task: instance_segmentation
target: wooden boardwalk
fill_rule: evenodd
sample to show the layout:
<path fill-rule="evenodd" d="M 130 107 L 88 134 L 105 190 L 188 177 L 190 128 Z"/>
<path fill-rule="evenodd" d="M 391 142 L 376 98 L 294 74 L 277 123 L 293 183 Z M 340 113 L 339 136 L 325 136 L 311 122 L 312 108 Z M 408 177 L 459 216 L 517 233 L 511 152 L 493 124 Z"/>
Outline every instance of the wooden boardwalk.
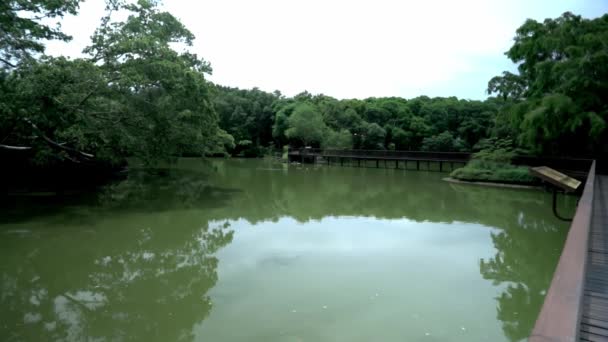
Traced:
<path fill-rule="evenodd" d="M 444 165 L 450 165 L 449 171 L 453 170 L 455 166 L 462 167 L 472 158 L 473 154 L 466 152 L 440 152 L 418 151 L 368 150 L 317 149 L 309 148 L 292 149 L 288 153 L 289 162 L 312 163 L 323 162 L 329 165 L 332 164 L 347 165 L 366 166 L 366 161 L 375 161 L 375 166 L 380 168 L 380 161 L 386 167 L 402 168 L 407 169 L 409 162 L 415 163 L 415 170 L 421 170 L 420 164 L 426 164 L 425 172 L 430 170 L 430 163 L 434 163 L 439 166 L 437 171 L 444 171 Z M 512 163 L 516 165 L 535 166 L 548 166 L 572 177 L 585 178 L 592 160 L 581 158 L 542 157 L 519 155 L 513 158 Z"/>
<path fill-rule="evenodd" d="M 583 298 L 582 303 L 580 327 L 580 341 L 608 341 L 608 176 L 601 176 L 597 175 L 595 182 L 594 197 L 590 229 L 587 265 Z"/>
<path fill-rule="evenodd" d="M 593 162 L 589 171 L 583 193 L 581 197 L 550 287 L 530 338 L 528 342 L 543 342 L 608 341 L 608 175 L 596 175 L 596 162 Z"/>

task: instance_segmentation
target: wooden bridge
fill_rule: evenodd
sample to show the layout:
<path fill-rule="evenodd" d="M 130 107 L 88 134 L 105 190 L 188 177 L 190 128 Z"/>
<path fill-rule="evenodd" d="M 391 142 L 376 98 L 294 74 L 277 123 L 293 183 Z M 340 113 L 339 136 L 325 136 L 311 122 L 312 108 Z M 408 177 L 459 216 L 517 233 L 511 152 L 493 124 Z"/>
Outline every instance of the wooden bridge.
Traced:
<path fill-rule="evenodd" d="M 565 244 L 542 308 L 530 337 L 529 342 L 541 342 L 608 341 L 608 175 L 596 174 L 596 162 L 589 159 L 545 158 L 519 156 L 514 159 L 515 164 L 534 166 L 546 165 L 578 178 L 586 178 L 586 182 L 567 236 Z M 408 163 L 416 162 L 416 170 L 420 170 L 420 163 L 427 163 L 427 171 L 431 162 L 439 163 L 439 168 L 435 171 L 443 171 L 444 164 L 450 164 L 450 171 L 456 165 L 462 165 L 469 161 L 471 154 L 461 153 L 397 151 L 341 150 L 302 149 L 289 152 L 289 161 L 310 162 L 338 163 L 342 165 L 346 163 L 368 166 L 368 161 L 373 161 L 378 168 L 382 162 L 384 167 L 407 168 Z"/>
<path fill-rule="evenodd" d="M 317 149 L 307 148 L 303 148 L 288 151 L 289 162 L 338 164 L 342 166 L 347 165 L 361 167 L 384 167 L 433 171 L 451 171 L 456 167 L 463 167 L 471 158 L 473 154 L 465 152 L 438 152 L 416 151 L 368 150 Z M 582 158 L 548 158 L 533 156 L 517 156 L 511 161 L 516 165 L 539 166 L 549 166 L 571 176 L 581 178 L 586 177 L 591 160 Z M 435 164 L 435 170 L 430 166 Z"/>
<path fill-rule="evenodd" d="M 608 176 L 596 174 L 596 163 L 593 162 L 588 174 L 583 193 L 581 197 L 550 287 L 529 341 L 533 342 L 566 341 L 608 341 Z"/>
<path fill-rule="evenodd" d="M 471 157 L 471 153 L 449 152 L 400 151 L 380 150 L 349 150 L 327 149 L 307 149 L 293 150 L 289 152 L 289 162 L 311 163 L 324 162 L 329 165 L 331 163 L 343 165 L 347 163 L 356 163 L 357 167 L 368 166 L 368 161 L 375 162 L 375 167 L 379 168 L 381 163 L 386 167 L 403 168 L 407 169 L 409 164 L 415 163 L 417 170 L 421 170 L 421 163 L 426 165 L 425 170 L 431 171 L 431 162 L 438 163 L 439 167 L 438 171 L 444 171 L 444 165 L 450 165 L 450 171 L 456 166 L 463 166 L 468 162 Z"/>

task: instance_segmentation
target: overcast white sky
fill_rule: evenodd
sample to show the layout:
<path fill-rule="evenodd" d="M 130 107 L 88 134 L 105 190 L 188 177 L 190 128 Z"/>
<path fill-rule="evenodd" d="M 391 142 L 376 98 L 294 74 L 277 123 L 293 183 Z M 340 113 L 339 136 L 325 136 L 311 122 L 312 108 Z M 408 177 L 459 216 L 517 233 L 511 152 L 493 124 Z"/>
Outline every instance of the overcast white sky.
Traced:
<path fill-rule="evenodd" d="M 538 20 L 557 16 L 566 11 L 592 18 L 608 12 L 608 0 L 353 0 L 164 0 L 163 7 L 181 20 L 196 35 L 193 50 L 211 63 L 213 70 L 212 81 L 224 85 L 245 88 L 258 87 L 267 91 L 280 90 L 283 94 L 291 96 L 305 90 L 341 98 L 358 98 L 388 96 L 413 97 L 421 95 L 436 96 L 457 96 L 463 98 L 484 99 L 487 80 L 505 70 L 515 68 L 503 54 L 511 45 L 515 31 L 528 17 Z M 66 17 L 62 22 L 63 30 L 75 38 L 69 43 L 49 42 L 47 52 L 56 55 L 81 56 L 80 51 L 86 46 L 103 13 L 104 0 L 86 0 L 77 17 Z"/>

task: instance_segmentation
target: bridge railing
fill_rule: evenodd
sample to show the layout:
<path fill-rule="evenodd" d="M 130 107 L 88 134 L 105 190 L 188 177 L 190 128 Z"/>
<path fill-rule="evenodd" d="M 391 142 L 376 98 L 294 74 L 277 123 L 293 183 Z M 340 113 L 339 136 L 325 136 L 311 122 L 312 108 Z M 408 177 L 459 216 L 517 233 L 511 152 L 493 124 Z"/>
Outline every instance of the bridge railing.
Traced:
<path fill-rule="evenodd" d="M 442 152 L 387 150 L 366 150 L 336 149 L 302 148 L 289 151 L 289 154 L 295 156 L 312 156 L 352 158 L 355 159 L 382 159 L 405 160 L 417 160 L 466 162 L 472 158 L 473 154 L 465 152 Z M 543 157 L 535 156 L 518 155 L 513 158 L 512 163 L 516 165 L 535 166 L 548 166 L 575 177 L 580 178 L 585 178 L 593 160 L 580 158 Z"/>
<path fill-rule="evenodd" d="M 300 155 L 318 155 L 326 157 L 364 158 L 398 159 L 411 159 L 440 160 L 450 160 L 467 161 L 471 158 L 471 153 L 459 152 L 438 152 L 416 151 L 370 150 L 355 150 L 333 149 L 301 149 L 290 152 Z"/>
<path fill-rule="evenodd" d="M 587 263 L 587 255 L 594 194 L 595 172 L 596 165 L 594 160 L 589 171 L 582 196 L 579 201 L 564 247 L 539 316 L 529 339 L 530 342 L 540 342 L 557 341 L 564 342 L 577 341 L 582 310 L 582 304 L 585 281 L 585 275 Z"/>

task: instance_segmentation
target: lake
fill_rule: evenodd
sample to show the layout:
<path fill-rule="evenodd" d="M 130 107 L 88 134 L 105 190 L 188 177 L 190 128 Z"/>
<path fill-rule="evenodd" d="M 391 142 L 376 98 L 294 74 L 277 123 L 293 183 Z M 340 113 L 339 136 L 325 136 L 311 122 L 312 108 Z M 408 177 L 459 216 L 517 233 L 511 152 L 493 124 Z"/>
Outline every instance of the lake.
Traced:
<path fill-rule="evenodd" d="M 127 178 L 91 191 L 57 194 L 7 195 L 0 197 L 0 340 L 5 341 L 320 341 L 518 341 L 527 338 L 536 320 L 570 225 L 555 219 L 551 210 L 551 194 L 536 190 L 517 190 L 453 184 L 442 181 L 444 173 L 386 169 L 282 164 L 266 160 L 215 160 L 181 159 L 175 167 L 151 170 L 133 168 Z M 560 212 L 572 214 L 577 199 L 560 197 Z"/>

